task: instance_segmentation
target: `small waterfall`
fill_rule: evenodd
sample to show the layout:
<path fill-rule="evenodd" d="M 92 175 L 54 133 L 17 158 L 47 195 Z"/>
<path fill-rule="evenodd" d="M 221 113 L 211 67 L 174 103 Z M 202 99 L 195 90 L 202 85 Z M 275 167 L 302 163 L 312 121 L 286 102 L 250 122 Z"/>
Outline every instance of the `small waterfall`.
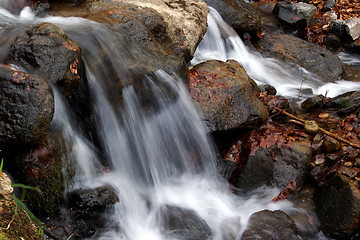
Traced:
<path fill-rule="evenodd" d="M 191 63 L 194 65 L 207 60 L 215 59 L 225 61 L 229 59 L 233 59 L 239 62 L 245 69 L 251 78 L 255 80 L 258 84 L 268 84 L 274 86 L 277 90 L 278 94 L 283 96 L 290 97 L 298 96 L 302 99 L 311 96 L 300 91 L 310 89 L 313 94 L 322 94 L 329 97 L 333 97 L 345 92 L 360 88 L 360 82 L 353 82 L 341 80 L 331 83 L 324 83 L 314 74 L 299 66 L 290 66 L 275 59 L 262 57 L 260 53 L 246 47 L 240 38 L 234 30 L 224 22 L 218 12 L 209 6 L 208 25 L 208 30 L 199 46 Z"/>
<path fill-rule="evenodd" d="M 124 36 L 109 30 L 104 26 L 88 20 L 75 18 L 47 17 L 31 19 L 31 24 L 43 22 L 52 22 L 65 30 L 72 39 L 80 43 L 86 67 L 86 74 L 92 100 L 92 113 L 96 121 L 97 132 L 101 146 L 94 146 L 86 136 L 80 124 L 76 124 L 77 119 L 72 116 L 71 106 L 67 105 L 59 92 L 55 88 L 56 108 L 53 126 L 61 132 L 65 147 L 76 169 L 71 189 L 93 187 L 110 183 L 115 189 L 121 201 L 115 205 L 115 211 L 106 215 L 107 224 L 117 226 L 95 237 L 97 239 L 145 240 L 182 239 L 166 233 L 161 225 L 162 219 L 161 208 L 166 205 L 171 205 L 194 211 L 210 226 L 213 240 L 223 239 L 224 232 L 233 232 L 239 240 L 252 213 L 265 209 L 275 210 L 280 209 L 288 212 L 295 211 L 290 201 L 271 202 L 272 198 L 279 193 L 278 189 L 260 189 L 250 195 L 238 196 L 230 192 L 227 185 L 218 177 L 215 171 L 216 153 L 200 119 L 199 114 L 192 104 L 185 86 L 175 73 L 168 73 L 159 69 L 142 77 L 142 83 L 153 98 L 150 106 L 144 106 L 144 96 L 138 91 L 133 81 L 134 73 L 127 67 L 137 61 L 132 49 L 128 48 Z M 201 48 L 218 48 L 220 53 L 238 47 L 245 48 L 232 31 L 226 42 L 232 42 L 231 48 L 226 44 L 215 44 L 207 38 L 202 42 L 193 63 L 201 61 Z M 220 18 L 214 17 L 215 11 L 211 9 L 209 20 L 209 30 L 207 35 L 222 36 L 227 30 L 213 29 L 215 22 L 220 22 Z M 0 10 L 1 19 L 9 17 L 17 21 L 7 23 L 12 28 L 29 26 L 30 22 L 6 12 L 5 16 Z M 251 67 L 253 63 L 252 56 L 265 60 L 255 53 L 245 52 L 241 64 Z M 98 151 L 103 151 L 102 155 L 109 164 L 110 172 L 101 171 L 102 161 L 99 160 Z M 115 90 L 116 79 L 120 79 L 124 86 L 120 92 Z M 268 59 L 268 75 L 278 63 Z M 287 72 L 279 69 L 280 76 L 291 77 Z M 260 81 L 265 79 L 258 74 L 254 73 L 254 78 Z M 226 60 L 231 54 L 220 59 Z M 112 61 L 102 62 L 104 58 Z M 281 78 L 277 74 L 274 79 Z"/>

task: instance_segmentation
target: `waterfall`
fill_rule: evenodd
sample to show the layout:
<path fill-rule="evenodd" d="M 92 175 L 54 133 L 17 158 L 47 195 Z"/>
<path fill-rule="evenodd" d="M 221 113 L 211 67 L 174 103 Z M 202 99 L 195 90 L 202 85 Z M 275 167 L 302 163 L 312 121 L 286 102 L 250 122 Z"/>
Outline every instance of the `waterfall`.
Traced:
<path fill-rule="evenodd" d="M 356 89 L 360 89 L 360 82 L 355 82 L 340 80 L 335 82 L 327 83 L 322 82 L 316 75 L 299 66 L 290 66 L 275 59 L 264 57 L 259 53 L 246 47 L 240 38 L 234 30 L 224 22 L 218 12 L 209 6 L 208 25 L 208 30 L 199 46 L 191 63 L 194 65 L 207 60 L 215 59 L 225 61 L 229 59 L 233 59 L 239 62 L 245 69 L 249 76 L 259 84 L 268 84 L 274 86 L 277 90 L 278 94 L 287 97 L 301 96 L 301 100 L 311 95 L 298 92 L 302 90 L 310 89 L 313 94 L 322 94 L 328 97 L 334 97 L 340 94 Z M 346 59 L 345 55 L 341 55 L 344 59 Z"/>
<path fill-rule="evenodd" d="M 18 17 L 4 10 L 0 12 L 1 19 L 12 19 L 4 22 L 4 27 L 26 27 L 32 23 L 51 22 L 62 28 L 69 36 L 80 44 L 86 68 L 86 74 L 91 94 L 91 105 L 101 146 L 95 146 L 86 136 L 85 131 L 72 115 L 71 106 L 67 105 L 60 93 L 54 88 L 56 108 L 53 125 L 60 130 L 71 160 L 76 170 L 71 189 L 85 188 L 108 184 L 113 186 L 120 200 L 115 206 L 115 210 L 106 214 L 105 218 L 109 226 L 115 226 L 93 238 L 100 239 L 146 240 L 151 239 L 182 239 L 180 237 L 164 231 L 161 225 L 162 219 L 161 210 L 163 206 L 169 205 L 192 210 L 200 216 L 211 229 L 213 240 L 223 239 L 224 232 L 235 232 L 236 239 L 240 239 L 248 220 L 252 213 L 265 209 L 275 210 L 280 209 L 290 212 L 295 210 L 290 201 L 271 202 L 272 198 L 279 193 L 278 189 L 263 188 L 247 196 L 238 196 L 230 192 L 227 185 L 217 175 L 215 169 L 216 153 L 197 112 L 191 101 L 185 86 L 176 74 L 159 69 L 144 76 L 141 81 L 151 96 L 156 96 L 152 101 L 150 106 L 144 106 L 143 96 L 136 89 L 133 82 L 133 73 L 128 69 L 129 65 L 137 61 L 132 49 L 128 49 L 125 38 L 122 34 L 111 31 L 101 24 L 84 19 L 55 17 L 35 18 L 29 13 L 24 13 Z M 232 30 L 222 23 L 215 10 L 210 9 L 208 33 L 199 47 L 193 64 L 208 58 L 204 52 L 209 51 L 210 55 L 218 59 L 236 58 L 246 69 L 253 78 L 260 82 L 266 81 L 271 73 L 274 79 L 284 78 L 292 79 L 293 75 L 276 67 L 278 63 L 274 60 L 266 59 L 255 53 L 248 51 Z M 102 155 L 109 164 L 110 172 L 100 171 L 102 163 L 99 159 L 98 151 L 103 151 Z M 120 79 L 124 85 L 121 92 L 114 91 L 114 78 Z M 250 69 L 258 62 L 266 66 L 261 73 Z M 280 88 L 280 92 L 297 87 L 299 78 L 289 82 L 290 88 Z M 224 43 L 214 42 L 210 38 L 219 37 L 225 38 Z M 306 83 L 308 87 L 315 88 L 320 84 L 316 80 L 314 84 Z M 238 48 L 242 48 L 242 54 L 237 59 Z M 103 56 L 112 61 L 108 62 L 100 61 Z M 214 54 L 208 49 L 218 49 Z M 259 65 L 255 65 L 255 69 L 260 69 Z"/>

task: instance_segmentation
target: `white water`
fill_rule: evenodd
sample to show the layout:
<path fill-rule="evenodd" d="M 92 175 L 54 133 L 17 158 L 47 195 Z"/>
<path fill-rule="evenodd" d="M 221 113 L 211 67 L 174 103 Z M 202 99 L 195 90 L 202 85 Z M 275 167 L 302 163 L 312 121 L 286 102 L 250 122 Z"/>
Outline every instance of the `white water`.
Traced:
<path fill-rule="evenodd" d="M 120 200 L 115 206 L 115 211 L 107 216 L 108 225 L 119 225 L 120 230 L 110 230 L 95 238 L 102 239 L 146 240 L 179 239 L 164 231 L 160 225 L 161 219 L 160 208 L 165 205 L 173 205 L 192 210 L 205 220 L 212 230 L 214 240 L 222 239 L 224 232 L 235 232 L 236 240 L 240 238 L 252 213 L 265 209 L 281 209 L 288 212 L 296 211 L 288 201 L 271 202 L 272 198 L 279 193 L 278 189 L 262 189 L 247 196 L 237 196 L 231 193 L 224 182 L 217 177 L 215 171 L 216 155 L 210 140 L 207 136 L 197 113 L 190 100 L 186 88 L 181 81 L 161 70 L 156 71 L 153 75 L 145 77 L 144 80 L 150 91 L 161 95 L 156 102 L 160 109 L 150 113 L 144 111 L 141 103 L 141 95 L 137 94 L 133 86 L 129 84 L 121 93 L 124 101 L 120 111 L 118 103 L 109 98 L 108 94 L 114 94 L 111 89 L 112 76 L 104 74 L 109 66 L 115 69 L 119 78 L 128 80 L 130 74 L 126 71 L 127 63 L 137 60 L 127 55 L 123 55 L 126 51 L 120 35 L 111 32 L 101 25 L 84 19 L 52 17 L 37 19 L 28 13 L 22 14 L 20 18 L 5 11 L 5 16 L 1 10 L 0 15 L 4 19 L 12 19 L 7 23 L 17 25 L 42 22 L 51 22 L 61 27 L 80 43 L 88 70 L 87 75 L 94 102 L 93 112 L 96 118 L 99 135 L 104 149 L 104 155 L 110 163 L 111 173 L 99 171 L 101 164 L 97 156 L 98 149 L 88 141 L 71 116 L 71 112 L 55 89 L 56 109 L 53 124 L 63 132 L 63 137 L 71 159 L 76 167 L 76 175 L 71 188 L 85 188 L 91 186 L 95 187 L 104 184 L 111 184 L 116 190 Z M 99 52 L 112 53 L 112 66 L 102 65 L 98 66 L 94 63 Z M 176 99 L 169 99 L 156 83 L 164 83 L 177 95 Z M 246 58 L 257 54 L 245 52 L 243 57 L 246 64 Z M 280 76 L 292 76 L 284 71 L 280 71 Z M 273 73 L 267 68 L 266 73 L 266 77 Z M 269 67 L 277 64 L 270 60 Z M 249 59 L 249 67 L 254 63 Z"/>
<path fill-rule="evenodd" d="M 208 29 L 202 41 L 198 47 L 193 60 L 190 62 L 194 65 L 207 60 L 215 59 L 225 61 L 229 59 L 233 59 L 239 62 L 245 69 L 249 76 L 255 80 L 259 84 L 268 84 L 274 86 L 277 90 L 278 94 L 283 96 L 299 98 L 300 100 L 310 96 L 310 94 L 306 94 L 301 90 L 311 89 L 313 94 L 322 94 L 328 97 L 333 97 L 348 91 L 360 90 L 360 82 L 353 82 L 341 80 L 331 83 L 324 83 L 314 74 L 309 72 L 303 68 L 299 67 L 292 67 L 275 59 L 262 57 L 258 52 L 248 49 L 234 30 L 224 22 L 218 12 L 209 6 L 208 25 Z"/>

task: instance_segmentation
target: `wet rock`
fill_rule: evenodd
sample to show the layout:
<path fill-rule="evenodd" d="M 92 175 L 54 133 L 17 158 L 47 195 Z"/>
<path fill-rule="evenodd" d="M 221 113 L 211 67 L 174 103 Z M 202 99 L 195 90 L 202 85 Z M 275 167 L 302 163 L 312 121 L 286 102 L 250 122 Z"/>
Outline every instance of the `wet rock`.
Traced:
<path fill-rule="evenodd" d="M 7 62 L 24 67 L 27 71 L 44 78 L 50 83 L 55 84 L 61 89 L 65 96 L 70 97 L 74 95 L 80 81 L 80 76 L 81 54 L 79 46 L 67 36 L 63 30 L 50 23 L 42 23 L 27 31 L 19 35 L 11 46 L 7 61 Z"/>
<path fill-rule="evenodd" d="M 344 32 L 344 25 L 345 21 L 343 20 L 333 20 L 330 25 L 330 28 L 331 32 L 332 32 L 339 37 L 343 37 L 342 36 Z"/>
<path fill-rule="evenodd" d="M 283 1 L 285 2 L 279 2 L 274 9 L 274 13 L 277 14 L 281 22 L 292 27 L 306 27 L 312 18 L 315 16 L 317 9 L 315 6 L 305 3 L 302 2 L 294 3 Z"/>
<path fill-rule="evenodd" d="M 13 198 L 13 189 L 11 185 L 12 184 L 10 180 L 4 172 L 0 172 L 0 230 L 0 238 L 5 240 L 10 239 L 20 239 L 39 240 L 44 238 L 39 233 L 39 229 L 37 229 L 27 214 L 23 209 L 18 207 Z"/>
<path fill-rule="evenodd" d="M 307 133 L 311 134 L 315 134 L 319 131 L 319 127 L 317 123 L 315 123 L 317 122 L 312 120 L 308 120 L 304 122 L 304 128 Z"/>
<path fill-rule="evenodd" d="M 275 95 L 277 94 L 277 90 L 275 89 L 276 88 L 270 85 L 259 85 L 258 88 L 259 88 L 259 92 L 266 92 L 267 95 Z"/>
<path fill-rule="evenodd" d="M 191 210 L 182 208 L 175 206 L 166 205 L 160 209 L 163 216 L 163 221 L 162 226 L 165 233 L 171 238 L 176 237 L 174 238 L 179 239 L 204 240 L 211 239 L 212 233 L 210 228 L 203 219 L 198 216 L 197 213 Z"/>
<path fill-rule="evenodd" d="M 339 37 L 334 34 L 328 34 L 325 38 L 324 36 L 323 42 L 327 48 L 333 51 L 341 47 L 341 41 Z"/>
<path fill-rule="evenodd" d="M 268 116 L 268 112 L 264 104 L 260 101 L 256 95 L 256 84 L 246 73 L 239 63 L 233 60 L 224 62 L 213 60 L 198 64 L 190 70 L 190 80 L 189 87 L 191 97 L 198 105 L 202 111 L 207 125 L 211 131 L 219 131 L 240 128 L 253 127 L 266 120 Z"/>
<path fill-rule="evenodd" d="M 324 5 L 323 10 L 325 11 L 329 11 L 333 8 L 334 8 L 336 4 L 336 0 L 327 0 Z"/>
<path fill-rule="evenodd" d="M 355 112 L 359 110 L 360 108 L 360 91 L 354 91 L 346 93 L 345 93 L 333 98 L 327 100 L 325 104 L 324 103 L 324 108 L 331 109 L 335 109 L 338 113 L 347 114 L 355 111 Z"/>
<path fill-rule="evenodd" d="M 227 180 L 230 180 L 231 177 L 234 172 L 238 167 L 237 163 L 232 161 L 224 160 L 220 159 L 217 163 L 217 168 L 219 172 L 219 175 L 223 178 Z"/>
<path fill-rule="evenodd" d="M 346 33 L 353 41 L 360 37 L 360 18 L 352 18 L 344 22 L 344 28 Z"/>
<path fill-rule="evenodd" d="M 277 240 L 297 240 L 301 239 L 297 236 L 297 230 L 296 226 L 294 222 L 287 214 L 282 211 L 278 210 L 274 211 L 266 210 L 261 211 L 251 215 L 248 225 L 243 234 L 241 240 L 268 239 Z"/>
<path fill-rule="evenodd" d="M 57 15 L 82 17 L 112 26 L 114 29 L 126 33 L 129 38 L 137 41 L 142 46 L 152 46 L 153 41 L 159 43 L 165 48 L 189 61 L 192 57 L 207 28 L 206 22 L 207 12 L 207 8 L 206 4 L 198 0 L 185 1 L 165 0 L 125 0 L 121 1 L 103 2 L 96 1 L 82 4 L 77 8 L 73 8 L 64 10 L 60 7 L 53 6 L 52 14 Z M 149 34 L 149 38 L 144 36 Z"/>
<path fill-rule="evenodd" d="M 306 179 L 306 173 L 309 166 L 312 155 L 312 153 L 308 143 L 294 142 L 289 146 L 277 147 L 275 143 L 268 147 L 260 147 L 252 152 L 251 152 L 245 165 L 238 176 L 238 180 L 236 184 L 237 187 L 246 192 L 256 189 L 264 185 L 278 187 L 282 189 L 286 187 L 294 179 L 296 186 L 296 190 L 300 189 Z M 275 133 L 268 133 L 276 136 Z"/>
<path fill-rule="evenodd" d="M 342 145 L 335 139 L 331 138 L 328 139 L 323 141 L 322 146 L 323 151 L 326 153 L 333 153 L 339 151 Z"/>
<path fill-rule="evenodd" d="M 335 175 L 325 184 L 316 190 L 314 197 L 316 212 L 321 224 L 321 228 L 324 232 L 326 234 L 337 239 L 351 239 L 351 236 L 360 228 L 360 194 L 359 190 L 349 179 L 342 175 Z"/>
<path fill-rule="evenodd" d="M 306 111 L 308 112 L 309 111 L 315 110 L 320 108 L 324 105 L 325 97 L 322 95 L 318 95 L 313 97 L 308 98 L 303 102 L 301 104 L 301 108 Z"/>
<path fill-rule="evenodd" d="M 343 72 L 343 68 L 341 60 L 334 54 L 325 48 L 315 44 L 307 42 L 299 38 L 290 35 L 282 34 L 274 34 L 272 35 L 268 35 L 259 41 L 259 49 L 264 55 L 277 58 L 289 64 L 297 64 L 309 71 L 323 78 L 325 82 L 333 81 L 340 78 Z"/>
<path fill-rule="evenodd" d="M 107 185 L 91 189 L 81 189 L 73 191 L 69 194 L 70 202 L 72 206 L 79 210 L 90 212 L 104 212 L 107 207 L 119 202 L 115 189 L 111 185 Z"/>
<path fill-rule="evenodd" d="M 261 30 L 261 17 L 258 11 L 250 5 L 242 0 L 205 0 L 206 3 L 217 10 L 226 23 L 233 27 L 235 31 L 236 31 L 241 35 L 246 32 L 251 33 L 249 34 L 255 35 L 257 31 Z"/>
<path fill-rule="evenodd" d="M 54 100 L 52 91 L 49 85 L 44 79 L 12 69 L 9 65 L 0 65 L 0 145 L 2 149 L 4 149 L 11 144 L 22 145 L 28 145 L 36 143 L 40 139 L 45 136 L 49 129 L 52 120 L 54 109 Z"/>
<path fill-rule="evenodd" d="M 64 186 L 62 171 L 62 159 L 61 148 L 57 139 L 50 132 L 46 137 L 37 142 L 38 143 L 28 149 L 20 151 L 14 158 L 14 160 L 11 164 L 11 170 L 15 178 L 20 182 L 29 186 L 36 187 L 41 190 L 41 193 L 34 191 L 27 191 L 26 196 L 26 201 L 29 207 L 34 213 L 42 215 L 53 215 L 57 214 L 60 201 L 63 196 Z"/>

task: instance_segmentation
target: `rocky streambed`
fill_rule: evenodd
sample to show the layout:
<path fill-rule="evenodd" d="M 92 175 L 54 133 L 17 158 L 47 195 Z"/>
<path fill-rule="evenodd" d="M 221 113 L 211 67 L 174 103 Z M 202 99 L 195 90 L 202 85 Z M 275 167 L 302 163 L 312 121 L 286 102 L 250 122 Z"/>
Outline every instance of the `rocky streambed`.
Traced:
<path fill-rule="evenodd" d="M 1 6 L 11 12 L 1 12 L 0 64 L 0 148 L 4 163 L 4 171 L 13 177 L 15 182 L 39 188 L 42 193 L 28 190 L 24 202 L 44 223 L 46 238 L 63 239 L 70 237 L 78 239 L 97 238 L 109 228 L 120 228 L 106 224 L 104 213 L 112 210 L 114 205 L 120 201 L 113 186 L 95 186 L 64 193 L 75 173 L 69 150 L 76 147 L 64 145 L 58 136 L 65 131 L 52 123 L 58 91 L 64 97 L 66 104 L 73 107 L 72 114 L 85 131 L 84 137 L 96 147 L 101 164 L 96 171 L 111 174 L 112 166 L 106 161 L 105 146 L 101 146 L 99 135 L 92 111 L 91 77 L 85 72 L 89 70 L 108 80 L 103 82 L 104 88 L 114 102 L 122 106 L 117 110 L 120 114 L 125 107 L 123 89 L 131 85 L 141 97 L 140 104 L 146 114 L 159 111 L 156 96 L 143 81 L 145 74 L 152 76 L 159 68 L 185 82 L 193 102 L 199 108 L 203 122 L 218 151 L 217 170 L 235 196 L 247 196 L 266 187 L 279 189 L 268 202 L 291 202 L 302 211 L 295 214 L 266 210 L 253 213 L 240 239 L 294 239 L 325 239 L 324 235 L 336 239 L 359 239 L 360 197 L 359 188 L 360 172 L 359 85 L 351 85 L 348 92 L 336 97 L 317 94 L 300 81 L 296 96 L 280 96 L 272 86 L 255 82 L 236 60 L 211 60 L 190 66 L 190 62 L 207 29 L 208 5 L 217 9 L 226 22 L 234 28 L 250 49 L 257 49 L 263 56 L 280 59 L 286 65 L 297 66 L 316 75 L 322 83 L 336 82 L 335 87 L 348 83 L 338 81 L 344 78 L 359 82 L 359 45 L 360 26 L 358 13 L 352 12 L 345 17 L 336 3 L 333 7 L 314 1 L 307 3 L 300 2 L 264 1 L 250 3 L 229 0 L 215 1 L 176 1 L 172 0 L 132 1 L 3 1 Z M 185 239 L 210 239 L 215 236 L 208 224 L 193 210 L 165 204 L 159 211 L 163 216 L 162 230 Z M 0 239 L 41 239 L 26 217 L 27 212 L 16 213 L 12 199 L 10 183 L 5 173 L 1 173 Z M 86 46 L 94 36 L 78 37 L 77 32 L 100 32 L 99 28 L 88 29 L 89 25 L 70 17 L 79 17 L 96 22 L 118 34 L 106 48 L 90 47 Z M 221 239 L 236 239 L 240 228 L 232 220 L 224 223 Z M 174 102 L 179 97 L 167 84 L 159 83 L 159 88 L 165 92 L 164 101 Z M 345 65 L 337 55 L 338 51 L 347 51 L 355 62 Z M 119 47 L 122 51 L 125 67 L 111 64 L 120 56 L 114 54 Z M 69 17 L 71 23 L 65 22 L 48 16 Z M 93 62 L 84 62 L 84 55 L 92 56 Z M 119 79 L 119 72 L 126 73 L 126 78 Z"/>

